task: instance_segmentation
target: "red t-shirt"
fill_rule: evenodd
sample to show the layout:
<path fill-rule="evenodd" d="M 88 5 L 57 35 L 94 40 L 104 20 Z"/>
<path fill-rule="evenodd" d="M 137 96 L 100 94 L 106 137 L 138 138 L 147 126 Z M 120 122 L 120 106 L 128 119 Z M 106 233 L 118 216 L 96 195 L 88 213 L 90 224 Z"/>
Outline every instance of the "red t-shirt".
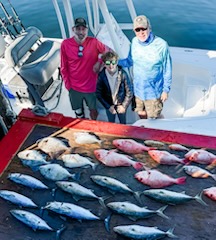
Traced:
<path fill-rule="evenodd" d="M 95 38 L 91 37 L 87 37 L 84 42 L 80 45 L 75 41 L 74 37 L 63 40 L 61 47 L 61 73 L 66 87 L 69 91 L 72 87 L 73 90 L 86 93 L 91 93 L 96 91 L 96 87 L 97 79 L 98 75 L 93 71 L 93 67 L 98 60 L 98 56 L 100 53 L 104 53 L 106 49 L 106 45 L 105 45 Z M 83 56 L 81 57 L 78 56 L 79 46 L 83 46 L 83 51 L 82 49 Z"/>

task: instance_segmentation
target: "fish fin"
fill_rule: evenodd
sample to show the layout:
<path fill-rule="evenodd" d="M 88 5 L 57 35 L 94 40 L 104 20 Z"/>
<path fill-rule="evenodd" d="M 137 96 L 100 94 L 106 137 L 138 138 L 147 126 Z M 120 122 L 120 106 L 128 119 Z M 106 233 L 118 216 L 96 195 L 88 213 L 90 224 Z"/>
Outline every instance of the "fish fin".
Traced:
<path fill-rule="evenodd" d="M 201 192 L 195 196 L 194 199 L 201 204 L 205 206 L 208 206 L 208 204 L 203 201 L 202 196 L 202 192 Z"/>
<path fill-rule="evenodd" d="M 186 180 L 186 177 L 181 177 L 177 179 L 177 184 L 185 184 Z"/>
<path fill-rule="evenodd" d="M 107 231 L 108 232 L 110 232 L 110 221 L 112 214 L 111 212 L 104 220 L 105 228 Z"/>
<path fill-rule="evenodd" d="M 207 166 L 206 169 L 209 170 L 214 169 L 212 168 L 216 167 L 216 160 L 213 160 L 215 161 L 211 161 L 213 162 Z"/>
<path fill-rule="evenodd" d="M 73 195 L 73 199 L 78 202 L 78 201 L 82 199 L 82 198 L 77 195 Z"/>
<path fill-rule="evenodd" d="M 137 221 L 138 218 L 133 217 L 131 216 L 127 216 L 130 220 L 135 221 L 133 222 Z"/>
<path fill-rule="evenodd" d="M 164 206 L 157 210 L 157 214 L 162 217 L 168 219 L 170 218 L 162 212 L 169 206 L 167 205 L 165 206 Z"/>
<path fill-rule="evenodd" d="M 99 199 L 98 199 L 101 206 L 104 206 L 102 207 L 106 208 L 105 202 L 103 202 L 111 197 L 113 196 L 102 196 L 104 197 L 99 197 Z"/>
<path fill-rule="evenodd" d="M 174 228 L 175 227 L 171 228 L 166 232 L 166 233 L 168 237 L 173 238 L 177 238 L 179 237 L 173 234 Z"/>

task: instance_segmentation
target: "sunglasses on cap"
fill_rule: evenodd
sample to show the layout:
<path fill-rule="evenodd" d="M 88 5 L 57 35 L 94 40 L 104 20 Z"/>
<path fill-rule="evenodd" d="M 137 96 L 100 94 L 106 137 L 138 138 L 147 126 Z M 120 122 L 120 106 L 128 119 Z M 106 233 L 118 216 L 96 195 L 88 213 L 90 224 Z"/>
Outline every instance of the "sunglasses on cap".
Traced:
<path fill-rule="evenodd" d="M 141 27 L 140 28 L 136 28 L 135 31 L 137 32 L 144 31 L 145 31 L 149 28 L 145 28 Z"/>
<path fill-rule="evenodd" d="M 113 65 L 117 64 L 117 60 L 113 60 L 111 61 L 107 60 L 106 62 L 105 60 L 105 65 L 109 66 L 110 65 L 112 64 Z"/>
<path fill-rule="evenodd" d="M 81 44 L 78 48 L 78 57 L 82 57 L 83 56 L 83 52 L 84 48 Z"/>

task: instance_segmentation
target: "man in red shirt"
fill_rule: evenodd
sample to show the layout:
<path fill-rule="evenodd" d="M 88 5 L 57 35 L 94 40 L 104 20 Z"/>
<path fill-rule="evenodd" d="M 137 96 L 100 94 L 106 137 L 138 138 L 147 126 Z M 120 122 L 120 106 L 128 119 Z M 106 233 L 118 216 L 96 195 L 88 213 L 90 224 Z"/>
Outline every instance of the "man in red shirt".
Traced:
<path fill-rule="evenodd" d="M 103 53 L 109 49 L 108 47 L 95 38 L 88 36 L 88 27 L 84 18 L 77 18 L 75 21 L 75 25 L 73 28 L 74 36 L 70 38 L 64 40 L 61 45 L 61 72 L 66 89 L 69 91 L 69 95 L 72 108 L 75 112 L 77 118 L 85 118 L 83 107 L 84 100 L 90 111 L 90 118 L 96 120 L 98 115 L 96 107 L 96 86 L 98 74 L 100 67 L 100 62 L 99 55 Z"/>

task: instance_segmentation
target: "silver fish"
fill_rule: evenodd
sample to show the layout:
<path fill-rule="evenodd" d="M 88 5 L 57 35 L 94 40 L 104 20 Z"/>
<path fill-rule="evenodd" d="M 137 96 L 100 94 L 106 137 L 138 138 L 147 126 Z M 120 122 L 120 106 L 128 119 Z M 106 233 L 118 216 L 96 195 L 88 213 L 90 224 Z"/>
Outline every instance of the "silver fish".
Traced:
<path fill-rule="evenodd" d="M 154 147 L 161 148 L 165 147 L 165 144 L 162 142 L 154 140 L 145 140 L 144 143 L 145 145 Z"/>
<path fill-rule="evenodd" d="M 166 232 L 160 230 L 156 227 L 149 227 L 138 225 L 124 225 L 120 226 L 117 226 L 113 228 L 114 232 L 115 232 L 125 237 L 133 239 L 137 239 L 142 240 L 146 239 L 147 240 L 151 240 L 160 239 L 166 237 L 174 238 L 178 238 L 177 236 L 173 234 L 173 230 L 175 229 L 170 229 Z"/>
<path fill-rule="evenodd" d="M 80 167 L 88 166 L 88 165 L 92 167 L 94 170 L 98 164 L 91 161 L 90 158 L 82 156 L 78 154 L 66 154 L 62 156 L 62 160 L 63 160 L 65 166 L 69 168 L 73 168 Z"/>
<path fill-rule="evenodd" d="M 97 199 L 104 207 L 104 201 L 103 197 L 98 197 L 100 196 L 95 195 L 91 189 L 86 188 L 83 186 L 75 182 L 63 181 L 60 181 L 56 182 L 56 185 L 64 191 L 69 193 L 72 194 L 73 198 L 77 201 L 81 199 L 86 199 L 84 198 L 93 199 Z"/>
<path fill-rule="evenodd" d="M 75 178 L 76 176 L 76 174 L 72 174 L 69 172 L 64 168 L 61 165 L 57 164 L 48 164 L 46 165 L 40 166 L 39 169 L 40 173 L 47 179 L 49 180 L 56 181 L 64 180 L 70 178 Z"/>
<path fill-rule="evenodd" d="M 144 195 L 162 203 L 174 205 L 181 204 L 188 202 L 192 200 L 195 200 L 203 205 L 207 205 L 202 199 L 201 197 L 202 193 L 198 194 L 194 197 L 188 195 L 183 192 L 181 193 L 176 192 L 168 190 L 162 189 L 150 189 L 148 190 L 143 191 L 143 192 Z"/>
<path fill-rule="evenodd" d="M 47 204 L 43 209 L 47 209 L 57 213 L 63 215 L 79 220 L 100 220 L 100 218 L 89 211 L 89 210 L 79 206 L 71 203 L 61 202 L 54 201 Z"/>
<path fill-rule="evenodd" d="M 90 144 L 97 143 L 101 144 L 102 142 L 103 141 L 99 139 L 99 137 L 94 134 L 90 132 L 74 132 L 74 138 L 76 143 L 79 144 Z"/>
<path fill-rule="evenodd" d="M 156 214 L 160 216 L 168 219 L 169 217 L 164 214 L 163 211 L 168 207 L 166 206 L 159 208 L 161 209 L 156 210 L 152 210 L 148 209 L 145 207 L 140 207 L 132 203 L 128 202 L 111 202 L 107 204 L 107 208 L 108 207 L 113 211 L 119 214 L 125 215 L 126 216 L 132 220 L 136 221 L 138 219 L 148 218 Z"/>
<path fill-rule="evenodd" d="M 29 187 L 33 189 L 48 189 L 48 186 L 47 186 L 39 180 L 29 175 L 18 173 L 12 173 L 8 175 L 8 178 L 12 181 L 25 186 Z"/>
<path fill-rule="evenodd" d="M 192 166 L 192 165 L 190 166 L 184 166 L 183 168 L 187 174 L 195 178 L 203 178 L 212 177 L 216 182 L 216 174 L 213 174 L 208 171 L 197 166 Z"/>
<path fill-rule="evenodd" d="M 30 212 L 23 210 L 10 210 L 10 213 L 16 218 L 20 221 L 22 222 L 33 229 L 34 230 L 45 230 L 54 231 L 45 221 L 36 215 Z"/>
<path fill-rule="evenodd" d="M 13 203 L 19 206 L 23 207 L 27 207 L 36 208 L 37 206 L 31 199 L 23 195 L 13 191 L 5 190 L 0 190 L 0 197 Z"/>
<path fill-rule="evenodd" d="M 59 139 L 55 137 L 45 137 L 45 138 L 38 140 L 37 143 L 39 149 L 48 154 L 49 154 L 50 157 L 53 158 L 57 157 L 66 151 L 70 151 L 71 149 L 71 148 L 67 146 L 64 142 Z"/>
<path fill-rule="evenodd" d="M 136 192 L 131 189 L 125 184 L 118 180 L 117 179 L 106 176 L 97 175 L 93 175 L 89 177 L 97 184 L 108 189 L 112 194 L 116 192 L 125 193 L 132 193 L 138 202 L 140 202 L 140 193 L 138 192 Z"/>
<path fill-rule="evenodd" d="M 20 159 L 22 161 L 23 165 L 31 167 L 36 167 L 41 165 L 48 164 L 48 162 L 46 160 L 45 156 L 40 153 L 39 151 L 35 150 L 24 150 L 18 153 L 19 160 Z"/>

